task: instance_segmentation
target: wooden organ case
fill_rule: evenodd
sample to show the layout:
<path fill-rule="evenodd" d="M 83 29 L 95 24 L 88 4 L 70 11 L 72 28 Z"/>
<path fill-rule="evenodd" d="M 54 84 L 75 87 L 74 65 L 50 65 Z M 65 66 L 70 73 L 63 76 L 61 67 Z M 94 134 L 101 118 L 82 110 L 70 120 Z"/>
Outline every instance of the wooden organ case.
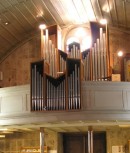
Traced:
<path fill-rule="evenodd" d="M 99 27 L 96 22 L 91 24 L 93 43 L 91 48 L 82 52 L 80 50 L 80 44 L 75 42 L 68 46 L 68 53 L 57 49 L 57 45 L 54 45 L 49 34 L 49 28 L 42 32 L 41 39 L 41 53 L 42 59 L 38 61 L 31 63 L 31 111 L 64 111 L 79 110 L 82 108 L 81 91 L 81 80 L 92 81 L 98 81 L 109 80 L 109 56 L 107 46 L 108 46 L 107 39 L 107 33 L 103 32 L 105 30 Z M 55 38 L 58 39 L 57 32 L 57 28 L 55 32 L 53 32 L 53 36 L 55 34 Z M 52 31 L 52 26 L 51 29 Z"/>

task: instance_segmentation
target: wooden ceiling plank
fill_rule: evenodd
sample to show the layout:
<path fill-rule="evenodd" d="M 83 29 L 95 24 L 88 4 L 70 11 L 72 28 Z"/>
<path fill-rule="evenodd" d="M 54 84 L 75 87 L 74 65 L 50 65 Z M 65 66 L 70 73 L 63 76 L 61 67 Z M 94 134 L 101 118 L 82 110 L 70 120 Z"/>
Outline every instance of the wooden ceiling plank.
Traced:
<path fill-rule="evenodd" d="M 38 18 L 35 16 L 37 16 L 36 9 L 32 4 L 31 1 L 26 1 L 29 3 L 26 3 L 26 6 L 24 2 L 23 4 L 24 6 L 32 16 L 35 20 L 37 22 L 38 22 Z"/>
<path fill-rule="evenodd" d="M 123 9 L 123 5 L 122 0 L 115 0 L 116 4 L 115 2 L 117 11 L 118 19 L 118 23 L 120 27 L 125 27 L 124 22 L 125 24 L 125 21 Z"/>
<path fill-rule="evenodd" d="M 4 12 L 6 13 L 4 14 L 9 13 L 15 18 L 12 20 L 10 21 L 12 21 L 16 20 L 19 24 L 24 30 L 25 32 L 25 27 L 22 25 L 20 21 L 17 17 L 11 10 L 12 7 L 13 9 L 12 5 L 11 7 L 9 7 L 7 12 Z M 1 3 L 1 5 L 2 5 L 2 4 Z M 4 7 L 4 6 L 3 5 L 3 7 Z"/>
<path fill-rule="evenodd" d="M 98 5 L 99 5 L 97 0 L 91 0 L 92 5 L 95 13 L 96 15 L 97 23 L 102 17 L 102 15 L 101 10 L 100 10 Z"/>
<path fill-rule="evenodd" d="M 31 19 L 30 14 L 22 5 L 24 4 L 20 3 L 22 4 L 15 6 L 15 7 L 20 13 L 24 18 L 26 21 L 27 22 L 28 22 L 31 27 L 34 28 L 35 28 L 35 25 L 33 23 L 35 22 L 32 22 L 32 17 Z"/>
<path fill-rule="evenodd" d="M 78 9 L 78 8 L 77 4 L 76 6 L 77 0 L 72 0 L 72 5 L 74 6 L 75 10 L 77 13 L 77 17 L 80 22 L 82 21 L 80 21 L 81 17 L 80 12 L 82 10 Z M 68 7 L 68 9 L 69 9 L 69 8 Z M 78 10 L 79 10 L 79 11 L 78 12 Z M 74 22 L 74 24 L 75 24 L 75 23 Z"/>
<path fill-rule="evenodd" d="M 10 10 L 13 14 L 15 14 L 16 17 L 21 25 L 25 28 L 26 28 L 26 32 L 27 32 L 32 28 L 34 27 L 30 26 L 30 25 L 25 19 L 23 16 L 16 7 L 11 7 Z"/>
<path fill-rule="evenodd" d="M 28 20 L 25 16 L 25 15 L 23 15 L 23 11 L 24 13 L 24 14 L 28 15 L 27 14 L 29 15 L 30 14 L 32 15 L 32 13 L 30 13 L 29 8 L 28 10 L 26 7 L 25 3 L 26 4 L 27 4 L 25 0 L 21 0 L 23 1 L 15 1 L 15 3 L 13 2 L 12 4 L 12 1 L 9 1 L 10 5 L 13 7 L 15 7 L 20 11 L 21 8 L 25 8 L 26 8 L 26 9 L 24 9 L 24 10 L 20 12 L 22 14 L 28 23 Z M 29 22 L 29 23 L 33 28 L 34 24 L 34 20 L 33 23 L 32 23 Z M 34 16 L 29 17 L 31 16 L 27 17 L 30 19 L 32 19 Z M 35 18 L 34 18 L 35 20 L 37 19 Z M 28 13 L 28 12 L 29 12 L 29 13 Z"/>
<path fill-rule="evenodd" d="M 12 5 L 8 2 L 10 1 L 4 0 L 0 0 L 0 2 L 6 11 L 10 6 Z"/>
<path fill-rule="evenodd" d="M 108 23 L 112 25 L 113 24 L 111 16 L 110 11 L 108 0 L 98 0 L 98 4 L 102 15 L 102 18 L 105 18 L 108 22 Z"/>
<path fill-rule="evenodd" d="M 117 23 L 117 17 L 115 12 L 115 8 L 113 0 L 107 0 L 108 5 L 110 13 L 109 11 L 110 15 L 110 17 L 111 23 L 108 22 L 109 27 L 110 26 L 114 26 L 113 27 L 115 26 L 116 28 L 118 24 Z"/>
<path fill-rule="evenodd" d="M 48 6 L 51 4 L 52 4 L 50 0 L 49 0 L 42 0 L 38 2 L 41 2 L 42 6 L 44 6 L 44 10 L 45 9 L 48 11 L 44 13 L 47 13 L 48 12 L 56 23 L 57 23 L 57 18 L 56 20 L 57 16 L 54 16 L 53 13 L 50 12 L 53 10 L 48 9 Z M 57 8 L 53 7 L 55 11 L 57 10 L 55 9 Z M 59 18 L 59 14 L 57 14 L 58 16 Z M 49 3 L 46 2 L 48 1 Z M 49 5 L 47 5 L 48 3 Z M 62 19 L 62 21 L 63 21 L 63 20 Z"/>
<path fill-rule="evenodd" d="M 16 26 L 14 27 L 16 27 L 19 32 L 20 30 L 20 33 L 25 33 L 26 31 L 25 27 L 23 27 L 23 26 L 19 21 L 17 17 L 10 11 L 9 11 L 4 14 L 7 18 L 8 20 L 9 18 L 9 22 L 12 18 L 13 22 L 10 23 L 14 25 Z"/>
<path fill-rule="evenodd" d="M 93 11 L 95 15 L 96 20 L 99 20 L 96 18 L 98 18 L 94 7 L 92 1 L 93 0 L 90 0 L 91 5 L 93 9 Z"/>
<path fill-rule="evenodd" d="M 123 5 L 123 9 L 124 17 L 124 23 L 125 27 L 127 27 L 127 23 L 126 10 L 126 5 L 125 7 L 126 2 L 124 1 L 122 1 Z"/>
<path fill-rule="evenodd" d="M 15 5 L 19 3 L 18 0 L 7 0 L 11 5 Z"/>
<path fill-rule="evenodd" d="M 53 3 L 53 0 L 50 0 L 56 11 L 57 12 L 64 23 L 65 25 L 72 24 L 73 24 L 73 20 L 75 19 L 75 21 L 77 17 L 75 15 L 75 18 L 72 18 L 71 15 L 72 13 L 73 14 L 72 12 L 70 15 L 70 11 L 69 10 L 73 11 L 71 10 L 73 9 L 71 9 L 73 5 L 71 4 L 72 2 L 72 0 L 69 2 L 70 7 L 68 10 L 68 8 L 65 3 L 65 2 L 60 0 L 56 3 Z"/>
<path fill-rule="evenodd" d="M 103 13 L 101 8 L 101 4 L 100 4 L 99 0 L 97 0 L 98 7 L 100 11 L 102 18 L 104 18 Z"/>
<path fill-rule="evenodd" d="M 7 28 L 9 27 L 2 24 L 0 24 L 2 27 L 4 29 L 11 35 L 18 41 L 21 40 L 13 33 L 16 31 L 12 32 L 14 30 L 13 28 L 11 32 L 11 28 L 9 29 Z"/>
<path fill-rule="evenodd" d="M 117 1 L 113 0 L 114 7 L 115 15 L 117 20 L 116 21 L 119 28 L 119 23 L 117 11 L 116 2 Z"/>
<path fill-rule="evenodd" d="M 2 42 L 0 45 L 0 47 L 5 48 L 7 48 L 8 45 L 6 44 L 10 43 L 3 37 L 2 36 L 1 34 L 0 37 L 0 42 Z"/>
<path fill-rule="evenodd" d="M 64 25 L 64 23 L 60 15 L 59 15 L 54 7 L 50 1 L 51 0 L 41 0 L 42 4 L 42 8 L 44 5 L 44 9 L 46 9 L 46 12 L 45 13 L 49 12 L 48 13 L 51 17 L 53 21 L 54 22 L 59 25 Z M 46 14 L 45 15 L 46 17 Z"/>
<path fill-rule="evenodd" d="M 20 30 L 18 26 L 17 28 L 17 24 L 12 24 L 16 22 L 14 21 L 13 23 L 11 22 L 10 21 L 5 15 L 4 13 L 1 17 L 3 18 L 1 19 L 5 18 L 6 21 L 7 19 L 7 23 L 9 20 L 9 24 L 7 25 L 6 26 L 4 22 L 3 24 L 5 27 L 6 28 L 10 31 L 12 31 L 10 32 L 14 34 L 12 35 L 16 35 L 14 36 L 18 39 L 16 40 L 21 40 L 20 37 L 23 32 L 21 29 Z"/>
<path fill-rule="evenodd" d="M 13 24 L 11 24 L 11 21 L 14 21 L 12 19 L 9 20 L 5 15 L 5 13 L 7 13 L 7 12 L 3 13 L 3 15 L 1 15 L 1 20 L 2 22 L 1 22 L 1 26 L 6 29 L 12 36 L 15 37 L 16 40 L 20 41 L 21 39 L 20 39 L 20 33 L 16 31 L 18 31 L 17 28 L 15 28 L 15 26 Z M 5 26 L 5 23 L 4 22 L 10 22 L 9 25 Z M 3 4 L 1 4 L 4 7 L 4 5 Z M 19 35 L 16 34 L 19 33 Z M 10 24 L 11 24 L 11 25 Z"/>
<path fill-rule="evenodd" d="M 109 9 L 109 15 L 112 22 L 112 26 L 113 24 L 114 26 L 113 21 L 111 10 L 110 4 L 109 0 L 107 0 L 107 4 Z"/>
<path fill-rule="evenodd" d="M 36 21 L 34 22 L 36 23 L 39 23 L 39 18 L 36 16 L 38 15 L 37 11 L 38 13 L 37 9 L 32 2 L 33 1 L 28 1 L 25 3 L 23 3 L 23 5 L 30 14 L 32 17 L 30 17 L 30 19 L 34 19 L 33 22 Z M 29 17 L 28 16 L 28 18 L 29 18 Z M 33 23 L 33 24 L 34 24 L 34 23 Z"/>
<path fill-rule="evenodd" d="M 9 42 L 13 44 L 17 42 L 17 39 L 14 37 L 13 36 L 5 27 L 4 29 L 4 26 L 0 24 L 0 34 L 6 38 L 6 39 L 11 41 Z"/>
<path fill-rule="evenodd" d="M 95 14 L 95 9 L 93 8 L 92 1 L 91 0 L 85 1 L 87 0 L 81 0 L 83 4 L 86 11 L 87 15 L 89 19 L 89 22 L 94 20 L 90 19 L 92 18 L 91 15 L 91 11 L 90 14 L 87 8 L 91 9 L 91 10 L 93 13 L 94 19 L 95 17 L 94 21 L 98 20 L 97 19 L 96 12 Z M 88 6 L 88 4 L 89 4 L 89 5 Z"/>
<path fill-rule="evenodd" d="M 6 41 L 10 44 L 12 44 L 12 41 L 6 37 L 4 36 L 6 35 L 2 35 L 0 31 L 0 37 L 2 37 L 3 41 L 0 42 L 3 42 L 0 44 L 4 44 L 2 43 L 5 42 Z M 7 47 L 7 44 L 6 45 Z"/>
<path fill-rule="evenodd" d="M 129 2 L 127 1 L 125 2 L 126 14 L 127 26 L 127 28 L 130 27 L 130 0 Z"/>
<path fill-rule="evenodd" d="M 31 2 L 37 12 L 37 16 L 38 14 L 39 16 L 44 22 L 48 24 L 48 22 L 44 17 L 42 14 L 42 13 L 35 4 L 32 0 L 31 1 Z"/>
<path fill-rule="evenodd" d="M 54 20 L 50 13 L 49 12 L 46 6 L 45 7 L 45 3 L 41 0 L 32 0 L 32 1 L 34 4 L 38 9 L 39 11 L 40 9 L 40 11 L 45 18 L 48 23 L 48 25 L 50 21 L 48 20 Z"/>
<path fill-rule="evenodd" d="M 2 6 L 1 1 L 0 2 L 0 14 L 2 14 L 2 13 L 7 11 L 7 9 Z"/>
<path fill-rule="evenodd" d="M 13 8 L 9 8 L 11 9 L 9 10 L 11 14 L 19 24 L 24 30 L 25 32 L 29 32 L 28 31 L 30 27 L 28 23 L 27 22 L 26 23 L 24 19 L 23 21 L 23 18 L 21 14 L 19 16 L 19 12 L 15 9 L 12 7 Z M 19 17 L 20 17 L 20 18 L 19 19 Z"/>

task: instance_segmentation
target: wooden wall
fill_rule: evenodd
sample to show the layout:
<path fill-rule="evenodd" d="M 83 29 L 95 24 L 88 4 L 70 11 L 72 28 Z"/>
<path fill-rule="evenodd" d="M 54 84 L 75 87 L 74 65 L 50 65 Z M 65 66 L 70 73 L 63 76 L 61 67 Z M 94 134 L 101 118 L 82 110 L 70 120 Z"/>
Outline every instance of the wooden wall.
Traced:
<path fill-rule="evenodd" d="M 40 132 L 38 131 L 34 131 L 30 132 L 24 131 L 26 132 L 15 132 L 12 134 L 10 134 L 6 135 L 6 138 L 1 138 L 0 141 L 0 152 L 9 153 L 17 153 L 21 151 L 23 147 L 39 147 L 40 145 Z M 56 132 L 49 131 L 45 132 L 45 138 L 44 143 L 47 147 L 48 145 L 48 150 L 57 150 L 57 132 Z"/>
<path fill-rule="evenodd" d="M 4 72 L 3 73 L 3 79 L 4 80 L 0 81 L 0 86 L 3 87 L 15 86 L 20 85 L 29 84 L 30 82 L 30 62 L 32 62 L 40 59 L 40 38 L 36 37 L 34 38 L 33 38 L 27 42 L 20 46 L 14 50 L 13 50 L 11 54 L 2 61 L 2 63 L 0 63 L 0 71 Z"/>

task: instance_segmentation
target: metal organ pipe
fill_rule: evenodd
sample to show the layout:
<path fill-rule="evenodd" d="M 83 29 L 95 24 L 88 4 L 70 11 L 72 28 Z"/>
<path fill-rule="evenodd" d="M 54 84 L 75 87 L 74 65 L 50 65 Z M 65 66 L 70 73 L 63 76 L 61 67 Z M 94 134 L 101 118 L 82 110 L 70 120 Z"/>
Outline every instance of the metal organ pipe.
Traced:
<path fill-rule="evenodd" d="M 96 41 L 93 45 L 91 49 L 86 55 L 83 60 L 84 64 L 84 80 L 101 81 L 106 80 L 108 73 L 107 75 L 108 70 L 108 66 L 107 62 L 108 64 L 107 46 L 105 45 L 109 45 L 105 42 L 107 41 L 106 38 L 106 33 L 103 32 L 103 28 L 100 28 L 99 31 L 99 38 L 96 39 L 95 41 Z"/>

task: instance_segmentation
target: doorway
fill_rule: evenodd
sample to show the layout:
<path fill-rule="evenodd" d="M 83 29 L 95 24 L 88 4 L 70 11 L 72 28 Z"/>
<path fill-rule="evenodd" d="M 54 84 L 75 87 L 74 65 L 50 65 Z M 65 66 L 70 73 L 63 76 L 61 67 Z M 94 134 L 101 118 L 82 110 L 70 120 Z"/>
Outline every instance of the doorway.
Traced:
<path fill-rule="evenodd" d="M 63 135 L 63 147 L 64 153 L 88 153 L 88 137 L 86 133 L 72 133 L 68 134 L 68 133 Z M 106 153 L 106 133 L 104 132 L 94 132 L 93 135 L 93 153 Z"/>

